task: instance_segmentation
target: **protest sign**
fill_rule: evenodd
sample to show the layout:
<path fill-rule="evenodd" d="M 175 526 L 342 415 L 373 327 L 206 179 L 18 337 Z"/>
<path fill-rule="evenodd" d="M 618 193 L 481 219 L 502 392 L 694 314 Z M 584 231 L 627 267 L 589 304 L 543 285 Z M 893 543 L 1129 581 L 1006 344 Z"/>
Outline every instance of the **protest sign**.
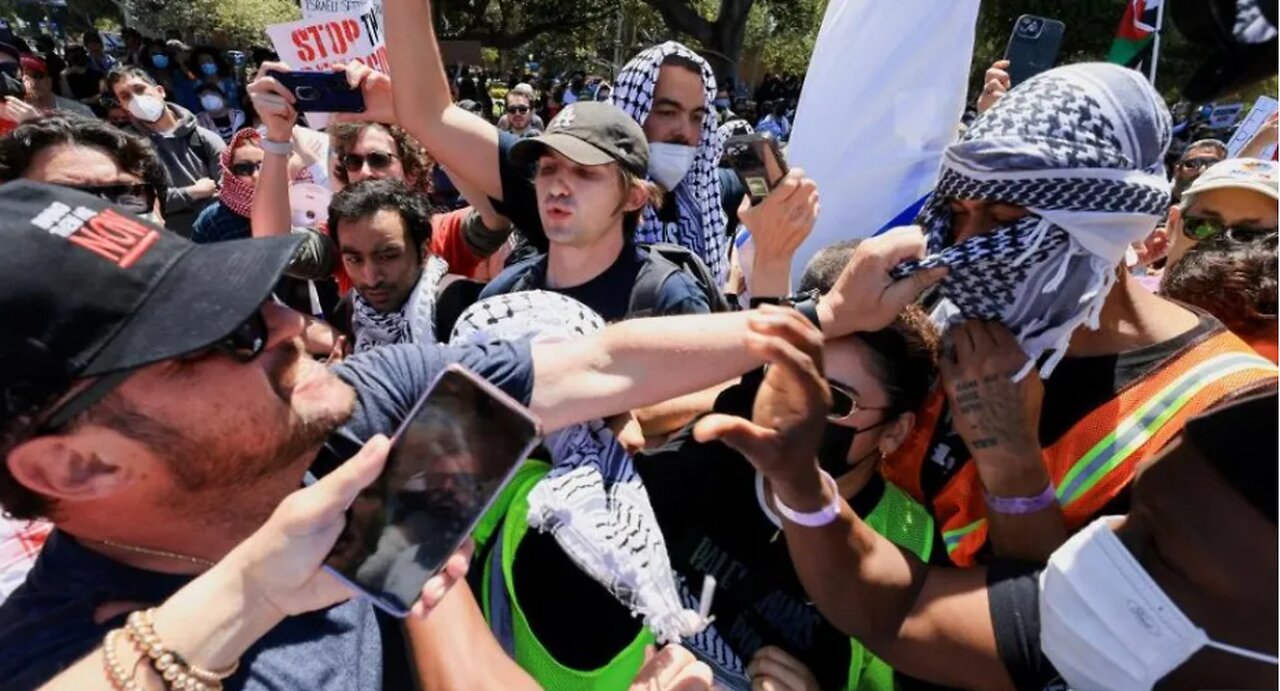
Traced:
<path fill-rule="evenodd" d="M 327 71 L 335 65 L 356 61 L 364 63 L 383 72 L 388 72 L 384 37 L 382 33 L 380 13 L 373 7 L 360 14 L 320 14 L 300 21 L 271 25 L 265 29 L 277 53 L 292 69 L 302 71 Z"/>
<path fill-rule="evenodd" d="M 1258 97 L 1245 119 L 1241 123 L 1228 143 L 1228 152 L 1231 157 L 1237 156 L 1249 142 L 1270 116 L 1280 110 L 1280 101 L 1264 95 Z M 1264 159 L 1274 159 L 1276 152 L 1276 148 L 1274 144 L 1260 156 Z"/>

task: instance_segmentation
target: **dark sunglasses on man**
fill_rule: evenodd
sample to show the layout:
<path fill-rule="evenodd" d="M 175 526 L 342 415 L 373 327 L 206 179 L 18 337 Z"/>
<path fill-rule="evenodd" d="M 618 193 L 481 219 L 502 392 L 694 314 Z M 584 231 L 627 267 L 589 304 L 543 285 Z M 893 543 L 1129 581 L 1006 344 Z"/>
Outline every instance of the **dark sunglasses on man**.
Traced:
<path fill-rule="evenodd" d="M 391 153 L 374 151 L 366 155 L 351 153 L 346 154 L 339 159 L 339 163 L 345 171 L 361 170 L 367 162 L 371 170 L 378 171 L 388 169 L 392 164 L 397 155 Z"/>
<path fill-rule="evenodd" d="M 265 350 L 269 336 L 267 325 L 261 311 L 257 311 L 231 333 L 222 339 L 206 347 L 177 359 L 190 362 L 214 355 L 223 355 L 241 363 L 249 363 Z M 101 376 L 84 388 L 61 401 L 39 426 L 39 434 L 47 434 L 57 431 L 102 399 L 126 380 L 135 370 L 126 370 Z"/>
<path fill-rule="evenodd" d="M 1220 236 L 1237 243 L 1248 243 L 1263 240 L 1273 239 L 1277 237 L 1277 228 L 1258 228 L 1246 226 L 1226 226 L 1222 221 L 1189 215 L 1183 216 L 1182 231 L 1185 237 L 1195 241 L 1202 242 Z"/>
<path fill-rule="evenodd" d="M 23 71 L 20 63 L 14 62 L 4 62 L 0 64 L 0 73 L 17 79 L 22 79 Z"/>
<path fill-rule="evenodd" d="M 153 211 L 157 198 L 157 193 L 152 185 L 145 183 L 123 183 L 111 185 L 64 185 L 95 196 L 133 214 L 145 214 Z"/>
<path fill-rule="evenodd" d="M 506 111 L 507 113 L 516 114 L 525 114 L 530 111 L 530 107 L 526 105 L 516 105 L 514 106 L 507 106 Z"/>

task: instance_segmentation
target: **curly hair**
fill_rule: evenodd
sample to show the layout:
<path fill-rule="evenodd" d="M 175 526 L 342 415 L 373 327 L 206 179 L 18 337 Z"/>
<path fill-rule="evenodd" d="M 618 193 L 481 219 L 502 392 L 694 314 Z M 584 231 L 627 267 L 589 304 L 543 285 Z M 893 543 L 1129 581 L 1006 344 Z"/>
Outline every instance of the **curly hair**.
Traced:
<path fill-rule="evenodd" d="M 1222 238 L 1200 243 L 1169 269 L 1161 284 L 1161 293 L 1166 297 L 1203 309 L 1214 316 L 1233 332 L 1246 336 L 1252 336 L 1274 327 L 1277 320 L 1277 245 L 1275 239 L 1253 242 L 1235 242 Z"/>
<path fill-rule="evenodd" d="M 102 151 L 113 158 L 124 172 L 150 185 L 155 191 L 162 205 L 169 182 L 167 171 L 150 142 L 143 137 L 124 131 L 101 120 L 72 114 L 58 113 L 37 118 L 22 124 L 0 140 L 0 182 L 7 182 L 23 177 L 40 151 L 61 145 L 90 147 Z"/>
<path fill-rule="evenodd" d="M 333 197 L 329 209 L 328 229 L 333 242 L 341 247 L 340 233 L 342 221 L 354 221 L 372 216 L 381 211 L 388 210 L 397 212 L 401 218 L 409 239 L 416 249 L 416 256 L 423 256 L 424 249 L 429 246 L 432 232 L 431 213 L 424 196 L 406 186 L 403 181 L 392 179 L 368 179 L 344 189 Z"/>
<path fill-rule="evenodd" d="M 396 143 L 396 154 L 400 159 L 404 168 L 406 184 L 416 191 L 425 194 L 430 194 L 435 163 L 418 141 L 398 126 L 367 122 L 337 124 L 331 128 L 331 147 L 336 158 L 340 161 L 342 157 L 351 152 L 357 141 L 364 131 L 372 127 L 377 127 L 388 133 Z M 345 169 L 340 164 L 335 167 L 336 178 L 344 185 L 351 184 Z"/>

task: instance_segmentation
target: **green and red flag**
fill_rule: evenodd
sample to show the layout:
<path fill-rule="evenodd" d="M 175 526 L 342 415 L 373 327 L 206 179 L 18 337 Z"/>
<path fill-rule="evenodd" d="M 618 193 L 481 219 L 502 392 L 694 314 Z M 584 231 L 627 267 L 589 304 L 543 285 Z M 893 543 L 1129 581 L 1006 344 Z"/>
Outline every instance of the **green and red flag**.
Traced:
<path fill-rule="evenodd" d="M 1161 0 L 1129 0 L 1123 17 L 1117 29 L 1115 39 L 1110 49 L 1107 61 L 1135 69 L 1148 62 L 1159 30 Z"/>

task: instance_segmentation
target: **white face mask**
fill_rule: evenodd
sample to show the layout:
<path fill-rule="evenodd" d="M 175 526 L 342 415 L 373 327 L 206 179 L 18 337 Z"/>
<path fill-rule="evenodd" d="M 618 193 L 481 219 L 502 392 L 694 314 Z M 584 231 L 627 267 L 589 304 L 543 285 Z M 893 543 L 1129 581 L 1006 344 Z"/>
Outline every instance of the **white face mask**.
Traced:
<path fill-rule="evenodd" d="M 1110 528 L 1113 517 L 1102 517 L 1083 529 L 1054 552 L 1040 578 L 1041 648 L 1069 686 L 1077 691 L 1108 689 L 1140 690 L 1149 689 L 1205 646 L 1275 665 L 1278 658 L 1210 640 L 1204 630 L 1194 625 L 1151 577 Z"/>
<path fill-rule="evenodd" d="M 146 123 L 155 123 L 161 118 L 165 110 L 164 101 L 156 97 L 146 94 L 134 96 L 127 105 L 127 109 L 132 116 Z"/>
<path fill-rule="evenodd" d="M 667 143 L 649 143 L 650 152 L 649 173 L 651 178 L 668 191 L 673 190 L 682 181 L 692 164 L 696 153 L 696 148 L 684 145 Z"/>
<path fill-rule="evenodd" d="M 213 94 L 207 94 L 200 97 L 200 101 L 203 108 L 208 111 L 220 111 L 224 106 L 224 102 L 221 97 Z"/>

